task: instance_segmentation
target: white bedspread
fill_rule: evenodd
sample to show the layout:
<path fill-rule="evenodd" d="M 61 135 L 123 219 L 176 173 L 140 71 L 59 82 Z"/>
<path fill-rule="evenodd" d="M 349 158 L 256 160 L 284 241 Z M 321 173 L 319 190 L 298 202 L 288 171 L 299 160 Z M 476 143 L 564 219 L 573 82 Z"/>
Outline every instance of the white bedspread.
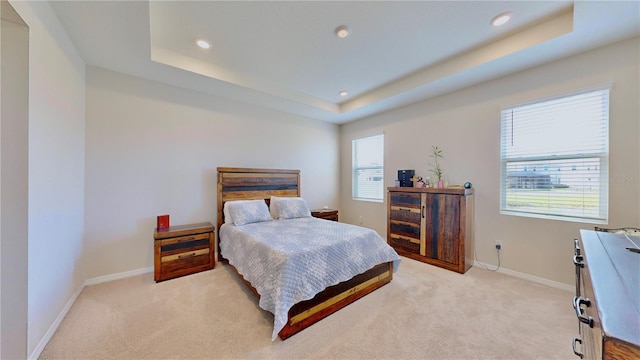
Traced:
<path fill-rule="evenodd" d="M 401 258 L 374 230 L 358 226 L 309 217 L 296 219 L 267 221 L 239 226 L 224 223 L 219 230 L 221 239 L 220 245 L 222 254 L 238 271 L 248 281 L 253 285 L 261 296 L 259 303 L 260 307 L 274 314 L 274 329 L 272 335 L 274 340 L 286 323 L 289 309 L 298 302 L 310 299 L 327 287 L 349 279 L 381 263 L 393 261 L 393 268 L 395 273 Z"/>

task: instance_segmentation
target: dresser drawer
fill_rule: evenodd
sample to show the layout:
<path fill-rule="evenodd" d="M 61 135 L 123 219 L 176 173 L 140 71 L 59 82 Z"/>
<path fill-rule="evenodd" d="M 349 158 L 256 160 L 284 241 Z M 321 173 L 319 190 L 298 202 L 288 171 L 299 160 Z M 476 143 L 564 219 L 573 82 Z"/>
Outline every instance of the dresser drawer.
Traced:
<path fill-rule="evenodd" d="M 390 234 L 394 234 L 409 238 L 420 239 L 421 235 L 420 223 L 413 223 L 395 220 L 389 220 L 389 226 Z"/>
<path fill-rule="evenodd" d="M 389 197 L 390 195 L 390 203 L 391 207 L 398 207 L 407 208 L 420 209 L 421 203 L 421 194 L 417 193 L 408 193 L 390 192 Z"/>
<path fill-rule="evenodd" d="M 412 252 L 416 253 L 420 253 L 420 240 L 415 238 L 399 235 L 400 234 L 391 233 L 389 236 L 389 244 L 393 247 L 400 247 Z"/>
<path fill-rule="evenodd" d="M 419 226 L 421 222 L 421 218 L 422 216 L 420 208 L 415 208 L 396 206 L 392 205 L 390 208 L 390 219 L 395 220 L 417 224 Z"/>

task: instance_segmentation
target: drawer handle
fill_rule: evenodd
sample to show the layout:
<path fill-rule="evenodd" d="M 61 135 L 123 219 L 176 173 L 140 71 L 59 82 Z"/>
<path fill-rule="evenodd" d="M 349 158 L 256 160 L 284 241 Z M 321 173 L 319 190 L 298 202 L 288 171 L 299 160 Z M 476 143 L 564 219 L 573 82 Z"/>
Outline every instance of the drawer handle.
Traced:
<path fill-rule="evenodd" d="M 575 355 L 582 359 L 584 358 L 584 354 L 577 351 L 577 347 L 576 344 L 578 343 L 582 344 L 582 339 L 578 338 L 574 338 L 572 344 L 572 348 Z"/>
<path fill-rule="evenodd" d="M 575 266 L 582 268 L 584 268 L 584 264 L 583 260 L 584 260 L 583 256 L 579 255 L 574 255 L 573 258 L 573 262 Z"/>
<path fill-rule="evenodd" d="M 192 257 L 196 256 L 196 253 L 194 252 L 192 253 L 181 255 L 178 256 L 178 259 L 183 259 Z"/>
<path fill-rule="evenodd" d="M 576 266 L 575 271 L 576 272 L 575 279 L 576 292 L 576 296 L 581 296 L 581 272 L 580 267 Z"/>
<path fill-rule="evenodd" d="M 181 239 L 178 241 L 179 243 L 191 241 L 195 240 L 195 237 L 191 237 L 187 238 Z"/>
<path fill-rule="evenodd" d="M 581 297 L 582 296 L 577 296 L 573 298 L 573 305 L 576 312 L 576 315 L 579 321 L 586 324 L 591 328 L 593 328 L 593 319 L 591 316 L 587 317 L 583 316 L 583 310 L 581 307 L 583 304 L 590 308 L 591 302 L 589 299 Z"/>
<path fill-rule="evenodd" d="M 425 218 L 425 206 L 423 205 L 421 209 L 421 217 L 424 218 Z"/>

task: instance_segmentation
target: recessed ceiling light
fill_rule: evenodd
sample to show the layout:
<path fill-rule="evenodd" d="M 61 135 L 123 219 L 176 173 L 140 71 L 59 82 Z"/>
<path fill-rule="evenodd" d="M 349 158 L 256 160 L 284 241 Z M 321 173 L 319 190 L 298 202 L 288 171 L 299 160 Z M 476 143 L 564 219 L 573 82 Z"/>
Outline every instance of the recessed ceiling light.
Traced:
<path fill-rule="evenodd" d="M 340 96 L 345 97 L 349 94 L 348 93 L 346 90 L 342 90 L 344 91 L 340 91 L 339 94 Z"/>
<path fill-rule="evenodd" d="M 195 43 L 201 48 L 203 49 L 207 49 L 210 48 L 210 44 L 208 41 L 201 39 L 195 39 Z"/>
<path fill-rule="evenodd" d="M 498 15 L 491 20 L 491 24 L 496 27 L 499 26 L 503 25 L 508 22 L 511 18 L 512 15 L 511 12 L 505 12 Z"/>
<path fill-rule="evenodd" d="M 350 34 L 350 28 L 344 25 L 340 25 L 342 26 L 338 26 L 335 30 L 335 34 L 340 38 L 345 38 L 349 36 Z"/>

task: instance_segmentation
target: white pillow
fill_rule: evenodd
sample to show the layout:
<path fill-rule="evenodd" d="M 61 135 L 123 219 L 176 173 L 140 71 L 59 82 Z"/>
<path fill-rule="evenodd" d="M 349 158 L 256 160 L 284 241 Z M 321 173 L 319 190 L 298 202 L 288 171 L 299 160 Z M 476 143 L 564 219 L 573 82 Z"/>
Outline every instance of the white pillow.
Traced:
<path fill-rule="evenodd" d="M 282 219 L 291 219 L 296 218 L 311 217 L 311 213 L 305 199 L 300 197 L 280 197 L 272 196 L 270 200 L 270 210 L 272 218 L 279 220 Z"/>
<path fill-rule="evenodd" d="M 255 201 L 253 200 L 234 200 L 232 201 L 227 201 L 225 202 L 223 207 L 224 223 L 233 223 L 233 219 L 229 213 L 229 211 L 228 207 L 230 203 L 237 203 L 251 201 Z"/>
<path fill-rule="evenodd" d="M 228 209 L 229 216 L 232 220 L 234 225 L 238 226 L 258 222 L 273 220 L 269 212 L 269 210 L 264 200 L 252 200 L 250 201 L 235 201 L 229 202 Z"/>

